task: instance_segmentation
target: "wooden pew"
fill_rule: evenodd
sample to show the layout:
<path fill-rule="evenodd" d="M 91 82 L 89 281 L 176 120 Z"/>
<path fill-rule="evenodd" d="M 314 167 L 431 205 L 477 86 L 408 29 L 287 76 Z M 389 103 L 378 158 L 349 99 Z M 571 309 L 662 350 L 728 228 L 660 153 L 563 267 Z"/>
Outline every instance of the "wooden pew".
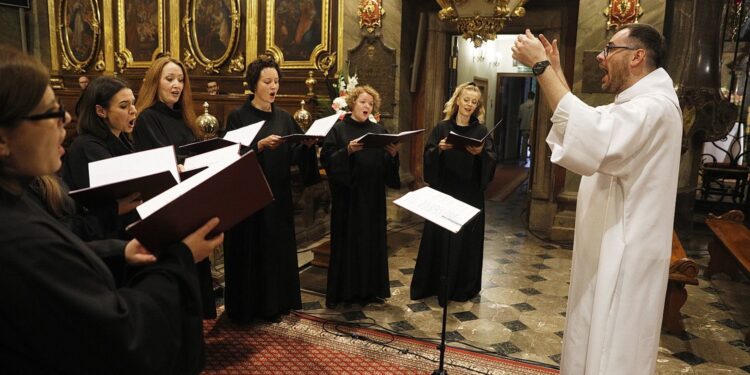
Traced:
<path fill-rule="evenodd" d="M 725 273 L 730 276 L 732 280 L 738 280 L 741 272 L 750 277 L 750 229 L 743 224 L 744 214 L 738 210 L 732 210 L 720 216 L 709 214 L 706 223 L 714 235 L 714 240 L 709 244 L 708 249 L 710 256 L 709 265 L 703 274 L 708 278 L 717 273 Z M 750 330 L 745 334 L 745 343 L 750 346 Z"/>
<path fill-rule="evenodd" d="M 666 332 L 676 335 L 682 334 L 685 330 L 680 310 L 685 303 L 687 298 L 686 284 L 697 285 L 698 266 L 696 262 L 688 258 L 677 235 L 673 231 L 672 248 L 672 252 L 670 264 L 669 276 L 664 309 L 662 327 Z"/>

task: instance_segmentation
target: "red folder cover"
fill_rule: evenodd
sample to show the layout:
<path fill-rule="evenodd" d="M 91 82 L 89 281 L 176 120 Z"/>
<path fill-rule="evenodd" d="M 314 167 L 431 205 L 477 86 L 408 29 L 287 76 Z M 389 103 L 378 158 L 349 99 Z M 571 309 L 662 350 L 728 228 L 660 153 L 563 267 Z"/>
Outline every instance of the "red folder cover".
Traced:
<path fill-rule="evenodd" d="M 396 134 L 381 134 L 369 133 L 359 138 L 359 142 L 363 143 L 365 148 L 380 148 L 384 147 L 389 144 L 403 142 L 408 138 L 421 133 L 425 130 L 423 129 L 418 129 L 420 130 L 406 131 Z"/>
<path fill-rule="evenodd" d="M 124 197 L 136 192 L 140 192 L 140 199 L 144 201 L 150 199 L 177 184 L 177 182 L 171 172 L 167 171 L 157 173 L 137 178 L 94 187 L 80 189 L 68 192 L 70 196 L 84 206 L 89 207 Z"/>
<path fill-rule="evenodd" d="M 204 224 L 212 217 L 219 217 L 220 223 L 212 234 L 224 232 L 273 201 L 273 196 L 259 164 L 255 152 L 250 151 L 222 170 L 165 205 L 155 212 L 143 219 L 128 226 L 127 231 L 151 251 L 156 251 L 166 245 L 178 242 Z"/>

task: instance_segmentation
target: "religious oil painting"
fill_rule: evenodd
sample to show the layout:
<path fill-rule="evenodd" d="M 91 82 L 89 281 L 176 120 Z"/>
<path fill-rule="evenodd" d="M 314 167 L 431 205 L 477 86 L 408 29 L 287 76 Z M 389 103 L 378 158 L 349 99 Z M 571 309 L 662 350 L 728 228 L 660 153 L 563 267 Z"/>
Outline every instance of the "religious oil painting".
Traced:
<path fill-rule="evenodd" d="M 222 57 L 230 44 L 232 29 L 232 8 L 229 0 L 196 0 L 195 5 L 195 27 L 198 47 L 204 56 L 209 60 L 216 60 Z"/>
<path fill-rule="evenodd" d="M 60 36 L 65 57 L 74 65 L 79 66 L 85 66 L 90 62 L 96 52 L 100 30 L 100 20 L 99 10 L 95 0 L 65 0 L 60 2 L 59 14 L 61 23 Z"/>
<path fill-rule="evenodd" d="M 322 43 L 327 39 L 328 0 L 275 0 L 268 14 L 270 34 L 269 47 L 272 43 L 274 48 L 268 48 L 279 54 L 281 60 L 286 62 L 303 61 L 315 61 L 316 53 L 320 51 Z"/>
<path fill-rule="evenodd" d="M 125 18 L 125 44 L 132 55 L 133 61 L 151 61 L 155 53 L 159 52 L 161 33 L 159 22 L 161 13 L 159 3 L 162 0 L 128 0 L 121 2 L 124 8 Z"/>

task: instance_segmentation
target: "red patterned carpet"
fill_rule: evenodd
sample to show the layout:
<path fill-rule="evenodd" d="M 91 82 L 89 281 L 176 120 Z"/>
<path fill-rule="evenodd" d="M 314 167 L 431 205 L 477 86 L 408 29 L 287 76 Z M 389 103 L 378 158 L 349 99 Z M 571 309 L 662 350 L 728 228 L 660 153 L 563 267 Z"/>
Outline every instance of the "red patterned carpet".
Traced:
<path fill-rule="evenodd" d="M 215 321 L 205 321 L 204 326 L 207 357 L 205 374 L 408 374 L 430 374 L 437 368 L 438 352 L 435 348 L 435 344 L 393 336 L 386 333 L 361 328 L 341 327 L 312 318 L 290 315 L 279 323 L 244 326 L 235 325 L 223 316 Z M 446 357 L 446 369 L 450 375 L 469 374 L 501 374 L 516 375 L 557 374 L 556 370 L 526 364 L 457 349 L 449 348 Z"/>

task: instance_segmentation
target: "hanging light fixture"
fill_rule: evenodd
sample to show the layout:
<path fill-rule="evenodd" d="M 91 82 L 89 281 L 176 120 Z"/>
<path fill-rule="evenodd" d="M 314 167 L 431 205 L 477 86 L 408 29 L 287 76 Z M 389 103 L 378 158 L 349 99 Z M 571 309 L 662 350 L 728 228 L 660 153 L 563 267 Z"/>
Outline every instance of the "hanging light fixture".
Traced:
<path fill-rule="evenodd" d="M 438 14 L 440 20 L 455 23 L 458 30 L 464 38 L 472 41 L 475 47 L 480 47 L 484 41 L 495 39 L 496 34 L 500 33 L 507 21 L 514 17 L 522 17 L 526 14 L 523 6 L 528 0 L 436 0 L 442 8 Z"/>

